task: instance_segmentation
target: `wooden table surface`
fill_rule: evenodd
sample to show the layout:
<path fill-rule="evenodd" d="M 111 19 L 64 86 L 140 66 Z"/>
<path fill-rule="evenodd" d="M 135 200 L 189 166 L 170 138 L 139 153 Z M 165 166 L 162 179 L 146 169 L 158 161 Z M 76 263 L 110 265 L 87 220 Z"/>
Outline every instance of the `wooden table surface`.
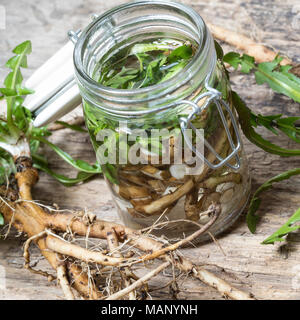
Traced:
<path fill-rule="evenodd" d="M 262 218 L 254 235 L 250 233 L 246 226 L 244 213 L 230 230 L 217 238 L 226 255 L 213 243 L 208 243 L 197 248 L 180 250 L 183 254 L 195 262 L 206 266 L 237 287 L 251 292 L 259 299 L 300 299 L 300 232 L 295 232 L 288 237 L 288 241 L 281 244 L 264 246 L 259 243 L 283 224 L 300 205 L 300 177 L 295 177 L 287 181 L 276 184 L 272 190 L 264 194 L 260 214 Z M 29 69 L 24 72 L 25 79 L 65 43 L 67 31 L 85 26 L 89 21 L 92 13 L 101 13 L 113 6 L 127 1 L 117 0 L 106 1 L 92 0 L 83 1 L 77 0 L 53 1 L 39 0 L 2 0 L 0 4 L 6 8 L 6 30 L 0 30 L 0 81 L 2 82 L 7 72 L 3 65 L 9 57 L 14 46 L 25 40 L 30 39 L 33 45 L 33 52 L 29 58 Z M 186 0 L 182 2 L 192 5 L 207 21 L 249 35 L 258 42 L 264 43 L 287 55 L 296 62 L 300 62 L 300 0 L 266 0 L 262 1 L 220 0 L 204 1 Z M 0 299 L 62 299 L 61 288 L 22 268 L 23 262 L 21 245 L 23 240 L 14 233 L 6 240 L 0 240 L 0 271 L 6 273 L 6 291 L 0 290 Z M 64 208 L 75 209 L 84 208 L 98 214 L 103 219 L 118 221 L 115 209 L 103 180 L 98 178 L 80 186 L 66 188 L 42 173 L 41 178 L 34 191 L 35 198 L 49 204 L 55 203 Z M 274 113 L 282 113 L 286 115 L 300 115 L 299 105 L 282 96 L 275 94 L 266 86 L 256 86 L 253 77 L 237 73 L 232 75 L 232 85 L 255 111 L 265 114 Z M 252 177 L 252 192 L 268 178 L 285 170 L 299 166 L 299 158 L 280 158 L 266 153 L 244 139 L 245 148 L 249 159 Z M 64 129 L 54 133 L 51 140 L 77 158 L 94 161 L 95 157 L 87 135 Z M 209 288 L 197 281 L 189 281 L 183 279 L 180 284 L 182 290 L 178 298 L 217 299 L 223 298 L 213 289 Z M 46 150 L 53 169 L 62 172 L 69 172 L 69 167 L 50 152 Z M 274 136 L 270 133 L 262 132 L 266 137 L 286 148 L 297 148 L 294 144 L 282 136 Z M 47 263 L 42 260 L 37 250 L 32 250 L 34 261 L 42 268 L 48 268 Z M 168 290 L 161 290 L 152 294 L 155 299 L 168 298 Z M 154 285 L 168 280 L 166 276 L 161 276 L 152 281 Z M 224 45 L 225 52 L 232 49 Z"/>

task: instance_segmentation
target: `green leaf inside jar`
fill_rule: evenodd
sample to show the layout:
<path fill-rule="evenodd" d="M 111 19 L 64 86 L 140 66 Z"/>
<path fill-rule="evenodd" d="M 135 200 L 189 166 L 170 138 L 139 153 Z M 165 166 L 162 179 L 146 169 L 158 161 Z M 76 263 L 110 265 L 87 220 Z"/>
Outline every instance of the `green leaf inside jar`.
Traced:
<path fill-rule="evenodd" d="M 195 48 L 190 43 L 177 41 L 170 39 L 160 39 L 150 42 L 138 43 L 121 50 L 116 54 L 111 57 L 104 63 L 98 71 L 99 76 L 95 79 L 103 85 L 109 87 L 117 89 L 134 89 L 143 88 L 163 82 L 173 77 L 181 71 L 191 60 L 195 52 Z"/>

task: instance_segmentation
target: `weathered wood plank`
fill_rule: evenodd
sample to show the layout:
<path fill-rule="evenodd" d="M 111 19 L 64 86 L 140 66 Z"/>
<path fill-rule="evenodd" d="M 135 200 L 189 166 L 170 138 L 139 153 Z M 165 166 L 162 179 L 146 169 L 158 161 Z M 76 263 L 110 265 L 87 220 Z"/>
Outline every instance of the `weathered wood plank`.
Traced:
<path fill-rule="evenodd" d="M 300 299 L 299 270 L 294 267 L 300 265 L 300 233 L 296 232 L 289 237 L 288 243 L 264 246 L 259 243 L 285 222 L 300 204 L 300 178 L 295 176 L 292 180 L 275 185 L 274 189 L 265 193 L 260 213 L 263 217 L 258 227 L 256 236 L 249 233 L 245 223 L 245 215 L 241 216 L 235 225 L 225 234 L 217 238 L 225 253 L 225 257 L 214 243 L 207 243 L 198 248 L 180 250 L 193 261 L 207 266 L 238 287 L 253 292 L 259 299 Z M 89 20 L 89 16 L 95 12 L 100 13 L 112 6 L 126 2 L 119 0 L 113 0 L 108 3 L 91 0 L 83 2 L 78 0 L 61 2 L 37 1 L 4 0 L 0 3 L 6 7 L 7 17 L 7 30 L 0 30 L 0 55 L 1 59 L 0 80 L 2 81 L 6 73 L 3 64 L 10 56 L 10 50 L 18 43 L 26 39 L 31 39 L 33 43 L 33 52 L 29 59 L 30 69 L 25 72 L 25 77 L 31 73 L 65 43 L 67 30 L 84 26 Z M 295 61 L 300 61 L 300 9 L 298 0 L 281 1 L 277 0 L 255 1 L 225 0 L 197 1 L 188 0 L 184 2 L 192 5 L 206 20 L 249 35 L 259 42 L 265 43 L 288 55 Z M 48 204 L 56 203 L 61 207 L 72 209 L 85 208 L 94 212 L 104 219 L 118 221 L 115 209 L 103 180 L 98 178 L 80 186 L 65 188 L 43 173 L 34 191 L 34 197 Z M 52 283 L 21 268 L 23 262 L 21 246 L 22 240 L 10 237 L 8 241 L 0 241 L 0 264 L 5 267 L 7 278 L 7 290 L 4 295 L 0 290 L 0 298 L 61 299 L 61 290 Z M 288 115 L 300 115 L 299 105 L 273 93 L 268 87 L 255 85 L 252 77 L 233 73 L 232 78 L 233 86 L 254 110 L 265 114 L 272 113 L 282 113 Z M 249 159 L 254 190 L 269 177 L 282 171 L 299 165 L 299 158 L 282 158 L 267 154 L 244 139 L 245 148 Z M 65 129 L 54 133 L 51 139 L 75 157 L 94 162 L 95 157 L 88 136 Z M 179 298 L 220 299 L 220 294 L 196 281 L 185 281 L 181 280 L 184 290 L 180 293 Z M 50 151 L 45 149 L 53 169 L 62 172 L 70 172 L 69 167 Z M 265 131 L 265 136 L 284 147 L 297 147 L 283 136 L 276 137 Z M 153 298 L 169 298 L 168 289 L 153 292 Z M 167 282 L 169 278 L 160 276 L 152 283 L 158 287 Z M 38 259 L 39 255 L 37 250 L 33 249 L 33 260 Z M 41 261 L 38 266 L 48 269 L 46 262 Z M 227 51 L 232 49 L 224 45 Z"/>

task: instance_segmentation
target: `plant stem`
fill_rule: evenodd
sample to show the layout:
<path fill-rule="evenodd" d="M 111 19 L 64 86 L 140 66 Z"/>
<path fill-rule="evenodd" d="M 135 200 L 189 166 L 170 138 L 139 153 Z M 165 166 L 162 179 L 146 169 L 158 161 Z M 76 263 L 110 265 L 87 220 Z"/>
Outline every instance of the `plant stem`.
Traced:
<path fill-rule="evenodd" d="M 7 105 L 7 125 L 10 133 L 15 140 L 19 139 L 20 131 L 14 124 L 13 117 L 13 108 L 14 98 L 10 97 L 6 97 Z"/>

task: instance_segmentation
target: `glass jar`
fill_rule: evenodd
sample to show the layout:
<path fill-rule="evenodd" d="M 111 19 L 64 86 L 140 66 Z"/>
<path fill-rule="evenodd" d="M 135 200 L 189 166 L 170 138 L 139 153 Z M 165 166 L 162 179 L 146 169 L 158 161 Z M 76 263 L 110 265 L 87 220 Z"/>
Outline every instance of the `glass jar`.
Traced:
<path fill-rule="evenodd" d="M 222 63 L 218 60 L 213 39 L 202 18 L 192 9 L 182 4 L 168 1 L 138 1 L 117 7 L 98 17 L 75 39 L 74 61 L 76 77 L 83 100 L 84 113 L 91 140 L 120 217 L 126 226 L 139 229 L 155 224 L 154 232 L 172 239 L 188 235 L 209 221 L 209 209 L 211 204 L 218 205 L 221 209 L 221 214 L 209 230 L 214 235 L 226 229 L 235 221 L 246 205 L 250 189 L 250 181 L 247 162 L 242 146 L 232 105 L 230 86 Z M 147 40 L 163 39 L 171 41 L 189 42 L 197 48 L 191 60 L 180 73 L 163 82 L 143 88 L 126 90 L 106 87 L 97 82 L 101 65 L 111 57 L 125 48 Z M 172 132 L 166 145 L 161 139 L 158 143 L 144 136 L 141 130 L 148 135 L 154 129 L 167 129 Z M 163 160 L 165 154 L 169 155 L 169 163 Z M 201 160 L 201 164 L 196 166 L 190 163 Z M 136 153 L 128 151 L 134 144 Z M 205 240 L 208 235 L 203 235 L 197 241 Z M 195 140 L 199 130 L 201 133 L 200 138 Z"/>

